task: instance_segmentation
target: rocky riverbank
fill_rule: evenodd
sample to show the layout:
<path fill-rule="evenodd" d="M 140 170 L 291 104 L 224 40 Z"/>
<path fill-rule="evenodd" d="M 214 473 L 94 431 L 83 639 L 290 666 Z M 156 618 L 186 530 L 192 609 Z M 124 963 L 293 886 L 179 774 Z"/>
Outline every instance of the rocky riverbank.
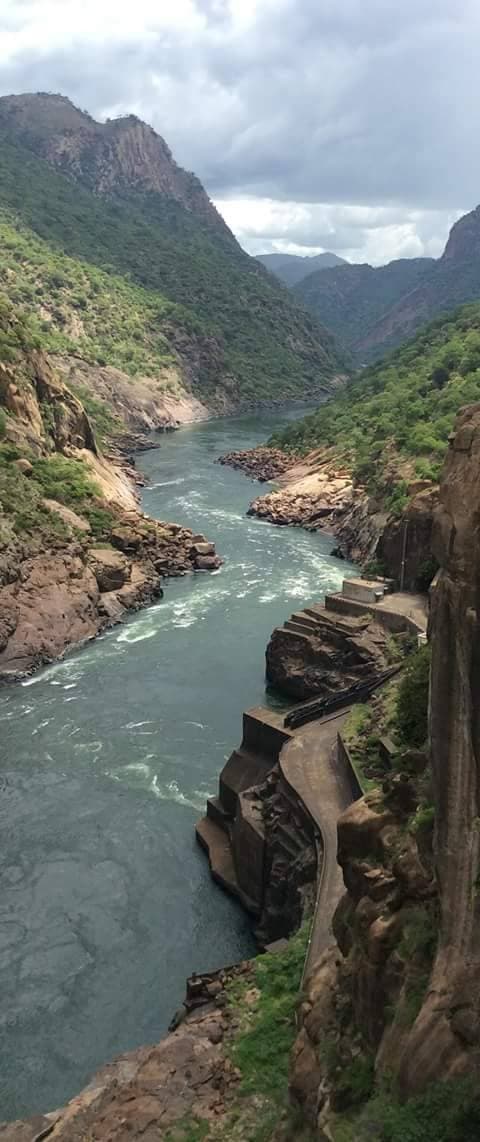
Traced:
<path fill-rule="evenodd" d="M 278 449 L 261 448 L 234 454 L 233 461 L 228 456 L 222 459 L 256 478 L 261 478 L 257 473 L 265 472 L 264 478 L 274 480 L 279 487 L 252 500 L 247 513 L 280 526 L 300 526 L 312 531 L 321 530 L 331 534 L 336 555 L 360 564 L 403 583 L 410 590 L 425 590 L 434 574 L 435 564 L 432 554 L 432 533 L 434 513 L 438 503 L 438 487 L 430 482 L 412 479 L 404 484 L 399 502 L 392 507 L 384 500 L 369 494 L 365 486 L 355 480 L 347 464 L 341 462 L 331 449 L 319 449 L 300 459 Z M 271 451 L 276 459 L 271 471 L 264 459 Z"/>
<path fill-rule="evenodd" d="M 184 1004 L 172 1021 L 172 1031 L 158 1044 L 129 1052 L 101 1069 L 83 1091 L 63 1108 L 22 1121 L 0 1125 L 0 1142 L 38 1142 L 47 1137 L 54 1142 L 155 1142 L 230 1142 L 259 1138 L 288 1142 L 294 1137 L 300 1142 L 304 1134 L 294 1126 L 288 1102 L 288 1061 L 295 1034 L 295 1010 L 305 951 L 306 935 L 305 931 L 276 953 L 205 975 L 190 977 Z"/>
<path fill-rule="evenodd" d="M 50 543 L 35 554 L 24 544 L 12 544 L 2 560 L 2 584 L 0 588 L 0 680 L 12 681 L 31 673 L 37 668 L 61 656 L 69 649 L 90 639 L 131 612 L 162 596 L 162 579 L 195 571 L 215 570 L 222 564 L 213 545 L 203 536 L 174 524 L 153 522 L 139 512 L 115 511 L 107 541 L 95 541 L 88 522 L 71 510 L 50 500 L 49 509 L 60 514 L 68 536 L 60 544 Z"/>
<path fill-rule="evenodd" d="M 92 422 L 79 397 L 65 385 L 48 359 L 28 344 L 29 331 L 12 314 L 1 315 L 0 330 L 10 347 L 11 362 L 0 366 L 0 680 L 13 680 L 62 655 L 66 650 L 91 638 L 129 612 L 160 596 L 163 577 L 217 569 L 221 562 L 208 538 L 175 524 L 153 521 L 141 513 L 136 490 L 137 470 L 119 455 L 103 455 Z"/>

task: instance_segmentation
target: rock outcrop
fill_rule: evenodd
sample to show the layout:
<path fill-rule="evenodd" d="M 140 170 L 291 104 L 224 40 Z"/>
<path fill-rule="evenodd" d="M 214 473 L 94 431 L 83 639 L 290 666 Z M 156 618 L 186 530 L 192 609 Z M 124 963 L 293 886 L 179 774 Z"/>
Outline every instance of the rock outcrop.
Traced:
<path fill-rule="evenodd" d="M 401 512 L 388 510 L 380 499 L 368 494 L 365 487 L 355 482 L 348 466 L 343 466 L 330 449 L 319 449 L 300 459 L 283 452 L 285 468 L 282 473 L 281 450 L 273 449 L 274 463 L 271 476 L 263 454 L 271 451 L 261 448 L 234 454 L 233 464 L 258 479 L 277 479 L 278 488 L 253 500 L 248 510 L 249 514 L 281 526 L 288 525 L 301 526 L 311 531 L 323 530 L 335 537 L 334 554 L 357 563 L 374 565 L 378 572 L 396 580 L 409 590 L 425 590 L 434 574 L 434 562 L 432 556 L 432 532 L 434 512 L 438 502 L 438 488 L 429 481 L 410 479 L 407 485 L 407 504 Z M 390 474 L 393 489 L 401 476 L 393 470 Z"/>
<path fill-rule="evenodd" d="M 405 774 L 386 778 L 383 788 L 353 803 L 338 821 L 338 856 L 347 892 L 336 911 L 333 926 L 338 948 L 328 949 L 314 966 L 306 983 L 301 1012 L 301 1025 L 292 1060 L 291 1089 L 313 1126 L 323 1128 L 333 1113 L 353 1109 L 368 1096 L 375 1075 L 395 1075 L 427 983 L 435 948 L 437 927 L 437 890 L 434 876 L 431 827 L 414 835 L 405 827 L 419 799 L 416 782 Z M 427 769 L 428 757 L 417 755 L 417 777 Z"/>
<path fill-rule="evenodd" d="M 310 608 L 274 630 L 266 650 L 266 665 L 268 681 L 287 696 L 301 700 L 316 696 L 327 698 L 332 697 L 339 689 L 348 688 L 359 682 L 372 681 L 390 667 L 387 632 L 368 614 L 357 618 L 331 613 L 319 606 Z"/>
<path fill-rule="evenodd" d="M 253 500 L 247 513 L 280 525 L 292 524 L 315 529 L 325 526 L 332 531 L 332 523 L 335 513 L 346 510 L 352 503 L 354 492 L 351 474 L 321 450 L 291 462 L 291 454 L 285 454 L 285 469 L 278 479 L 279 489 Z M 254 471 L 255 462 L 253 453 L 247 453 L 249 472 Z M 277 458 L 276 462 L 279 474 L 281 462 Z M 260 454 L 260 466 L 263 459 Z"/>
<path fill-rule="evenodd" d="M 296 457 L 281 450 L 265 446 L 243 451 L 236 451 L 225 454 L 218 458 L 217 463 L 243 471 L 252 478 L 261 482 L 273 481 L 290 469 L 296 463 Z"/>
<path fill-rule="evenodd" d="M 0 551 L 0 680 L 13 680 L 60 656 L 69 648 L 92 638 L 107 626 L 119 621 L 129 612 L 162 596 L 162 579 L 195 571 L 218 569 L 222 562 L 216 554 L 208 556 L 208 565 L 195 551 L 195 537 L 192 531 L 177 525 L 152 521 L 137 512 L 124 513 L 117 506 L 108 545 L 92 547 L 89 523 L 80 517 L 63 541 L 45 544 L 45 550 L 31 552 L 28 543 L 12 542 Z M 81 528 L 84 538 L 75 537 Z"/>

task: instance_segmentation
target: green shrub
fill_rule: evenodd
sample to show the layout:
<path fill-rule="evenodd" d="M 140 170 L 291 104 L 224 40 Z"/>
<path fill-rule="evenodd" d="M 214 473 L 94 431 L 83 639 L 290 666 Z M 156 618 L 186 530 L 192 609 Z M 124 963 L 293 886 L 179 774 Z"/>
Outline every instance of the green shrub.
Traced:
<path fill-rule="evenodd" d="M 43 458 L 33 461 L 33 478 L 40 486 L 46 498 L 53 499 L 73 508 L 81 506 L 101 495 L 100 490 L 91 477 L 87 466 L 83 461 L 70 459 L 60 455 L 56 454 L 47 459 Z"/>
<path fill-rule="evenodd" d="M 260 994 L 250 1025 L 236 1039 L 232 1048 L 232 1060 L 242 1073 L 242 1090 L 277 1098 L 287 1094 L 290 1053 L 295 1035 L 295 1015 L 307 944 L 308 930 L 307 926 L 291 938 L 285 951 L 277 954 L 267 954 L 258 958 L 255 971 L 256 983 Z"/>
<path fill-rule="evenodd" d="M 396 713 L 397 730 L 401 742 L 407 746 L 420 747 L 425 743 L 428 735 L 428 709 L 430 666 L 431 656 L 430 647 L 426 645 L 418 649 L 412 656 L 407 665 L 399 686 Z"/>
<path fill-rule="evenodd" d="M 433 1083 L 422 1095 L 400 1104 L 393 1094 L 381 1093 L 374 1097 L 354 1120 L 339 1120 L 338 1127 L 334 1127 L 334 1142 L 413 1142 L 478 1142 L 480 1135 L 480 1090 L 474 1078 L 462 1078 Z"/>
<path fill-rule="evenodd" d="M 372 1093 L 374 1084 L 374 1059 L 372 1055 L 359 1056 L 343 1067 L 341 1073 L 335 1081 L 335 1091 L 336 1099 L 342 1107 L 353 1107 L 365 1102 L 369 1099 Z"/>

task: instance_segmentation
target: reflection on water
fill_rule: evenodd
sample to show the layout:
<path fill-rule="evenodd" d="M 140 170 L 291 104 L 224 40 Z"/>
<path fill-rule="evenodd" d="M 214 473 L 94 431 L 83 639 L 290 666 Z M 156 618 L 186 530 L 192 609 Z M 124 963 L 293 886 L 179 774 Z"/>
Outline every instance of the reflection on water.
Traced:
<path fill-rule="evenodd" d="M 162 439 L 161 448 L 141 458 L 152 484 L 145 490 L 145 507 L 152 515 L 193 526 L 215 540 L 226 565 L 215 575 L 202 574 L 168 582 L 163 600 L 75 654 L 15 688 L 0 692 L 1 765 L 0 942 L 0 1118 L 13 1117 L 59 1105 L 79 1088 L 99 1064 L 122 1051 L 160 1037 L 183 995 L 184 978 L 192 969 L 218 966 L 251 953 L 249 922 L 233 902 L 210 882 L 204 857 L 195 846 L 193 827 L 226 757 L 239 740 L 242 709 L 265 700 L 263 664 L 265 646 L 271 630 L 293 610 L 339 586 L 347 566 L 329 557 L 330 540 L 295 529 L 280 529 L 244 516 L 254 488 L 242 474 L 212 463 L 221 452 L 254 444 L 272 431 L 273 417 L 261 416 L 198 425 Z"/>

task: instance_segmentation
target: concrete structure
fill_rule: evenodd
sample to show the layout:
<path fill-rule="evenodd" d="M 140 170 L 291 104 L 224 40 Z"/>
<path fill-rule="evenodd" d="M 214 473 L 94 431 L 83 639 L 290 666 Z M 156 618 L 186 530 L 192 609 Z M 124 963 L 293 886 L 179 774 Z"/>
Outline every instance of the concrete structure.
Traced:
<path fill-rule="evenodd" d="M 342 587 L 342 593 L 346 598 L 369 604 L 376 604 L 384 597 L 385 591 L 385 585 L 383 581 L 379 580 L 368 580 L 360 578 L 344 579 Z"/>
<path fill-rule="evenodd" d="M 325 609 L 330 612 L 358 616 L 368 613 L 372 614 L 378 623 L 393 633 L 408 631 L 416 635 L 425 635 L 428 619 L 428 600 L 426 595 L 418 595 L 402 592 L 387 594 L 379 600 L 373 603 L 348 597 L 343 592 L 325 596 Z"/>

